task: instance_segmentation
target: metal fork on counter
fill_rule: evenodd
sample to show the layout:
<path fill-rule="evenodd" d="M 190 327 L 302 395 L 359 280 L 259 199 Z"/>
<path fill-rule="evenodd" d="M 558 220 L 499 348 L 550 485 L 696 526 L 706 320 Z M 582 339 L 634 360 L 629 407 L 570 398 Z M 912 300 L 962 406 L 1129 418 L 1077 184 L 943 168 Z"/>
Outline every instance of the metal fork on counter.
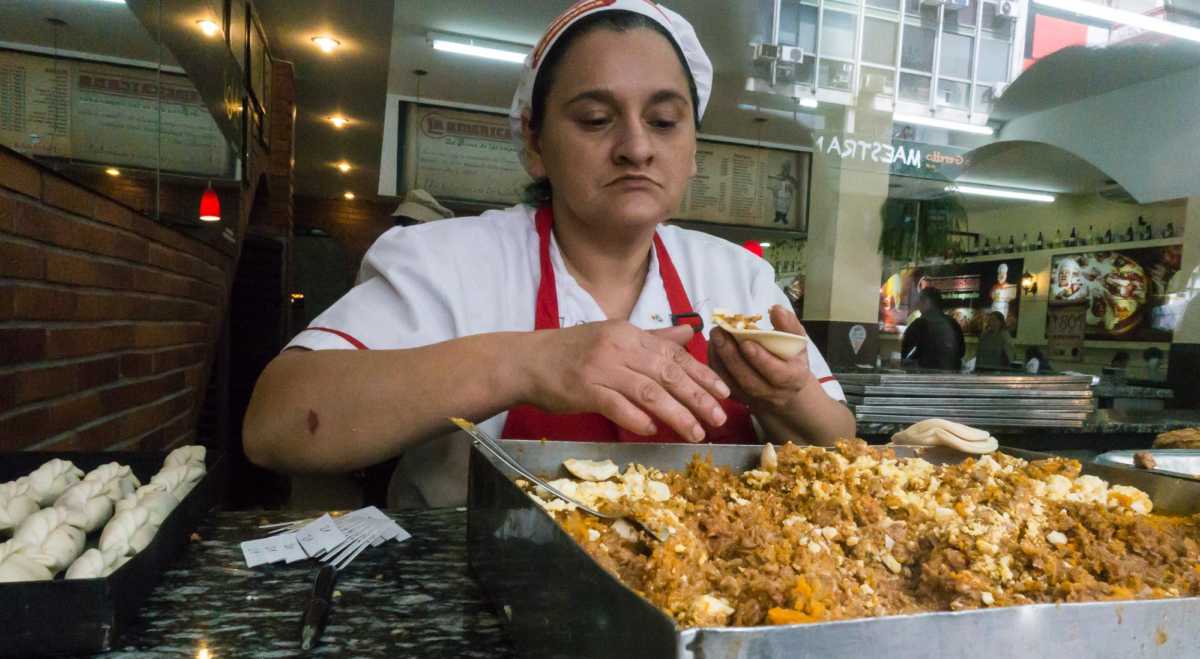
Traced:
<path fill-rule="evenodd" d="M 588 514 L 602 519 L 623 520 L 640 528 L 661 542 L 666 542 L 667 536 L 663 531 L 654 529 L 634 517 L 622 514 L 608 514 L 589 506 L 562 492 L 528 470 L 502 447 L 497 440 L 478 428 L 474 423 L 462 418 L 452 417 L 448 419 L 474 439 L 474 444 L 494 456 L 509 468 L 524 478 L 558 498 L 577 507 Z"/>

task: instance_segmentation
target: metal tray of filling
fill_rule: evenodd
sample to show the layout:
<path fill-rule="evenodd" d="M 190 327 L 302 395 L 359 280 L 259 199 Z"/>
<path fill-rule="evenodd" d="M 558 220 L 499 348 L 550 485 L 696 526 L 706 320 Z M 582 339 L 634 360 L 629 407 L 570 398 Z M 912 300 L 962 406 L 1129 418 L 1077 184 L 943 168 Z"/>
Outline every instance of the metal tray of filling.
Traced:
<path fill-rule="evenodd" d="M 1033 399 L 1009 398 L 963 398 L 951 396 L 941 397 L 898 397 L 847 395 L 847 402 L 854 405 L 868 405 L 885 406 L 889 408 L 911 410 L 918 406 L 931 406 L 976 409 L 1013 408 L 1023 411 L 1030 409 L 1030 405 L 1045 410 L 1082 410 L 1090 412 L 1094 409 L 1096 403 L 1090 398 L 1055 398 Z"/>
<path fill-rule="evenodd" d="M 0 583 L 0 656 L 32 656 L 93 653 L 111 649 L 122 631 L 137 618 L 140 605 L 158 583 L 162 574 L 184 548 L 197 524 L 216 506 L 219 480 L 224 470 L 222 454 L 209 450 L 206 459 L 206 473 L 163 522 L 149 545 L 108 576 L 102 578 L 67 580 L 60 576 L 51 581 Z M 159 471 L 167 454 L 163 452 L 24 452 L 3 454 L 0 458 L 0 483 L 23 476 L 53 457 L 69 460 L 86 472 L 102 464 L 113 462 L 128 466 L 144 485 Z M 93 547 L 101 530 L 88 535 L 88 547 Z"/>
<path fill-rule="evenodd" d="M 1148 449 L 1144 450 L 1133 450 L 1111 451 L 1099 455 L 1094 459 L 1098 464 L 1130 468 L 1134 468 L 1134 455 L 1140 453 L 1147 453 L 1152 457 L 1155 463 L 1155 467 L 1146 471 L 1193 479 L 1200 480 L 1200 449 Z"/>
<path fill-rule="evenodd" d="M 960 657 L 986 653 L 990 659 L 1024 659 L 1068 657 L 1175 657 L 1192 655 L 1200 645 L 1200 597 L 1072 604 L 1045 604 L 857 619 L 812 624 L 757 627 L 678 628 L 672 619 L 599 566 L 553 519 L 516 486 L 506 469 L 476 448 L 471 455 L 469 481 L 468 554 L 472 570 L 508 628 L 523 657 L 673 657 L 681 659 L 792 657 Z M 757 446 L 603 443 L 502 440 L 507 450 L 533 472 L 552 477 L 567 475 L 560 465 L 566 458 L 610 459 L 622 466 L 634 462 L 664 470 L 682 470 L 696 453 L 711 454 L 713 462 L 740 472 L 757 467 L 761 449 Z M 1082 469 L 1113 484 L 1131 485 L 1144 491 L 1153 499 L 1156 513 L 1185 515 L 1200 513 L 1200 482 L 1087 462 Z M 1047 454 L 1005 449 L 1007 453 L 1026 459 L 1047 458 Z M 915 455 L 899 448 L 897 455 Z"/>

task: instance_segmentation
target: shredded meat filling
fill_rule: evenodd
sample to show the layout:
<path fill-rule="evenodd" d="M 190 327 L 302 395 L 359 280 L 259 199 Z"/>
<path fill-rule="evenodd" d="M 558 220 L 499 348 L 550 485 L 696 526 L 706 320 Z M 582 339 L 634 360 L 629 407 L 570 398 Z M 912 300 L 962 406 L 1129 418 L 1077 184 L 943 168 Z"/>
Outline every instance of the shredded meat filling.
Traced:
<path fill-rule="evenodd" d="M 662 543 L 566 507 L 550 506 L 550 512 L 596 561 L 684 626 L 790 624 L 909 613 L 1025 604 L 1200 595 L 1200 517 L 1171 517 L 1150 514 L 1151 504 L 1145 492 L 1080 475 L 1080 463 L 1062 458 L 1031 462 L 999 454 L 942 467 L 857 443 L 842 443 L 834 450 L 788 445 L 779 449 L 775 469 L 738 474 L 696 456 L 684 471 L 664 473 L 634 465 L 597 496 L 612 496 L 637 517 L 666 527 L 671 537 Z M 651 480 L 667 484 L 669 498 L 638 495 Z M 548 503 L 530 488 L 530 495 L 543 504 Z"/>

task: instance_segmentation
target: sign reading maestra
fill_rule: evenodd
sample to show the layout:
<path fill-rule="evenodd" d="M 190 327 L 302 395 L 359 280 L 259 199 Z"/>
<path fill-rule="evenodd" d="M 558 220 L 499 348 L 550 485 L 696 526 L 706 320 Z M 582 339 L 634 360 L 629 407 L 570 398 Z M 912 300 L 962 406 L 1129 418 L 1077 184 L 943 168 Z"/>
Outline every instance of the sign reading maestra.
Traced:
<path fill-rule="evenodd" d="M 814 135 L 814 153 L 838 160 L 843 168 L 878 169 L 885 166 L 892 174 L 940 180 L 954 180 L 970 163 L 968 150 L 960 147 L 930 144 L 900 139 L 884 142 L 846 134 L 818 133 Z"/>

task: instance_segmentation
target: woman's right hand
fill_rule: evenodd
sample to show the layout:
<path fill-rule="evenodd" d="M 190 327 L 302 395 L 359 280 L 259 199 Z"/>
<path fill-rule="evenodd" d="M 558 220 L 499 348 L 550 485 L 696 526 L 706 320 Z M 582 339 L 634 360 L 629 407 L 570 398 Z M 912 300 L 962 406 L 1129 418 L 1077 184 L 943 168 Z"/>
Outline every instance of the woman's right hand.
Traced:
<path fill-rule="evenodd" d="M 703 424 L 720 427 L 727 419 L 718 401 L 730 396 L 730 390 L 715 372 L 692 357 L 685 347 L 695 331 L 686 325 L 650 331 L 640 329 L 625 321 L 606 321 L 562 329 L 536 332 L 524 362 L 527 379 L 525 402 L 553 413 L 600 413 L 627 430 L 644 436 L 656 433 L 655 418 L 667 424 L 681 437 L 697 442 L 705 438 Z"/>

